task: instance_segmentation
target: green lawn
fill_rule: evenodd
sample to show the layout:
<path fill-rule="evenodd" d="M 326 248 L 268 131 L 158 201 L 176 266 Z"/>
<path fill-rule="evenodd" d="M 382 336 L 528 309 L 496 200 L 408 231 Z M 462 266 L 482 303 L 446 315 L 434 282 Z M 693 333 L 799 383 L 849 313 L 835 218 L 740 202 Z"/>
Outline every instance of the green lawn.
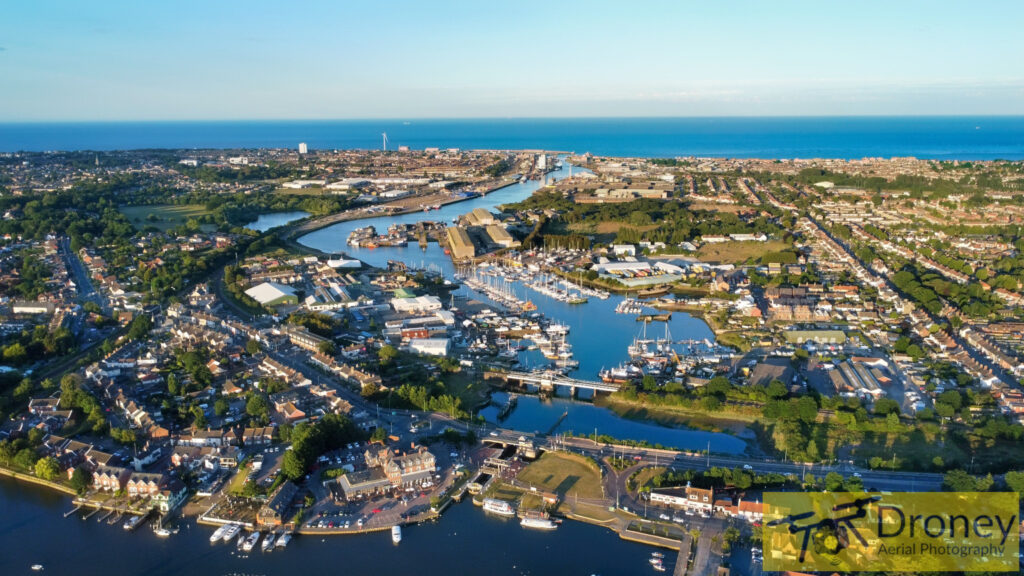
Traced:
<path fill-rule="evenodd" d="M 641 470 L 637 473 L 633 480 L 635 487 L 638 488 L 646 487 L 653 478 L 664 472 L 667 469 L 663 467 L 649 467 Z"/>
<path fill-rule="evenodd" d="M 698 258 L 702 261 L 707 262 L 732 263 L 741 263 L 751 260 L 755 260 L 768 253 L 781 251 L 793 247 L 790 243 L 778 240 L 770 240 L 766 242 L 738 242 L 732 241 L 721 243 L 706 244 L 700 247 L 697 253 Z"/>
<path fill-rule="evenodd" d="M 136 228 L 141 229 L 147 226 L 153 226 L 163 231 L 185 224 L 189 218 L 199 217 L 209 213 L 205 207 L 200 205 L 148 205 L 144 206 L 123 206 L 118 209 Z"/>
<path fill-rule="evenodd" d="M 583 498 L 602 498 L 603 494 L 600 472 L 593 463 L 582 457 L 575 455 L 549 452 L 544 454 L 539 460 L 530 464 L 519 473 L 518 480 L 535 486 L 543 490 L 556 493 L 563 497 L 576 496 Z"/>

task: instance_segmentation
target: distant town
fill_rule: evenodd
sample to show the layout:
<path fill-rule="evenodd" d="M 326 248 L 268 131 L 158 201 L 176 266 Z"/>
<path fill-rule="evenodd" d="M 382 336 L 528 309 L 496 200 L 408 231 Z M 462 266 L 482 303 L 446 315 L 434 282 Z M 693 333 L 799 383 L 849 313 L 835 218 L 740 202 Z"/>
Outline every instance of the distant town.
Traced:
<path fill-rule="evenodd" d="M 763 491 L 1024 491 L 1024 162 L 938 161 L 909 158 L 822 159 L 614 158 L 566 151 L 391 148 L 381 150 L 270 149 L 7 153 L 0 161 L 0 473 L 69 494 L 69 514 L 170 539 L 186 520 L 208 527 L 211 541 L 247 554 L 281 550 L 294 538 L 384 532 L 400 545 L 403 526 L 438 520 L 453 503 L 465 500 L 532 530 L 556 530 L 564 520 L 592 523 L 656 548 L 650 567 L 679 574 L 759 574 L 763 553 L 790 553 L 761 540 Z M 515 411 L 553 398 L 598 408 L 616 421 L 707 432 L 709 440 L 678 446 L 643 437 L 564 427 L 569 411 L 556 420 L 516 427 Z M 718 449 L 711 438 L 733 440 L 742 450 Z"/>

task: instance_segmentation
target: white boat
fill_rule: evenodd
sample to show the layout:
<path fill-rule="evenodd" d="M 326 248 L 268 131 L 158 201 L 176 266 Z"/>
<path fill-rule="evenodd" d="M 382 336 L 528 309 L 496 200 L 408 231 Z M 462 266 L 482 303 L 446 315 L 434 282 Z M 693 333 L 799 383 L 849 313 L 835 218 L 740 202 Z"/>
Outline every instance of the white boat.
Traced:
<path fill-rule="evenodd" d="M 229 527 L 230 526 L 226 524 L 218 527 L 213 534 L 209 538 L 210 543 L 215 543 L 219 541 L 223 538 Z"/>
<path fill-rule="evenodd" d="M 260 531 L 255 531 L 246 538 L 242 547 L 243 551 L 247 552 L 251 552 L 256 545 L 261 535 Z"/>
<path fill-rule="evenodd" d="M 123 524 L 123 529 L 127 531 L 131 531 L 138 527 L 143 520 L 143 516 L 132 516 Z"/>
<path fill-rule="evenodd" d="M 393 543 L 396 544 L 400 543 L 402 539 L 402 531 L 400 526 L 396 525 L 391 528 L 391 535 Z"/>
<path fill-rule="evenodd" d="M 515 515 L 515 511 L 511 504 L 506 501 L 497 499 L 488 498 L 483 501 L 483 509 L 487 512 L 503 516 L 511 517 Z"/>
<path fill-rule="evenodd" d="M 224 542 L 229 542 L 238 535 L 241 530 L 241 525 L 237 524 L 229 524 L 222 538 Z"/>
<path fill-rule="evenodd" d="M 280 535 L 277 540 L 275 546 L 279 548 L 283 548 L 287 546 L 293 536 L 287 532 Z"/>
<path fill-rule="evenodd" d="M 526 517 L 522 519 L 521 524 L 524 528 L 528 528 L 544 530 L 555 530 L 558 526 L 555 522 L 548 518 Z"/>
<path fill-rule="evenodd" d="M 154 534 L 160 537 L 168 537 L 173 533 L 166 528 L 160 527 L 158 528 L 154 528 Z"/>
<path fill-rule="evenodd" d="M 269 532 L 264 539 L 261 545 L 262 552 L 266 552 L 272 548 L 274 544 L 275 539 L 275 535 L 273 532 Z"/>
<path fill-rule="evenodd" d="M 40 564 L 35 564 L 30 567 L 34 571 L 40 571 L 44 570 L 44 566 Z"/>

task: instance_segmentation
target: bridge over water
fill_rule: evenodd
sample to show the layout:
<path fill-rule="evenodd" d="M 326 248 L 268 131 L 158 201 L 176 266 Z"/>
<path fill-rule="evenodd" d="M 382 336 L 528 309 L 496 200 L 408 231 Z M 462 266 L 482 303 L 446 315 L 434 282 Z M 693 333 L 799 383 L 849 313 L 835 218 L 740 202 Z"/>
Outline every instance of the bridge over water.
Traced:
<path fill-rule="evenodd" d="M 615 392 L 621 389 L 622 384 L 581 380 L 565 376 L 557 372 L 549 371 L 534 371 L 527 372 L 490 373 L 484 377 L 500 378 L 508 382 L 518 383 L 522 385 L 531 385 L 536 386 L 543 390 L 553 390 L 557 386 L 563 386 L 568 387 L 573 395 L 580 389 L 588 389 L 603 392 Z"/>

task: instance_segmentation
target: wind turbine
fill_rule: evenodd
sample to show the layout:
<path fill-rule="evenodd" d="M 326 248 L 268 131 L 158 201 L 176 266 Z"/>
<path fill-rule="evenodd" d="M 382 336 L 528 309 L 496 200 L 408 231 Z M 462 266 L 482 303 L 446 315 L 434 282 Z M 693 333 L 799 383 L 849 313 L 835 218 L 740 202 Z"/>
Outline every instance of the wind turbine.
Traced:
<path fill-rule="evenodd" d="M 383 145 L 382 150 L 384 151 L 388 150 L 387 149 L 388 138 L 386 132 L 382 134 Z"/>

